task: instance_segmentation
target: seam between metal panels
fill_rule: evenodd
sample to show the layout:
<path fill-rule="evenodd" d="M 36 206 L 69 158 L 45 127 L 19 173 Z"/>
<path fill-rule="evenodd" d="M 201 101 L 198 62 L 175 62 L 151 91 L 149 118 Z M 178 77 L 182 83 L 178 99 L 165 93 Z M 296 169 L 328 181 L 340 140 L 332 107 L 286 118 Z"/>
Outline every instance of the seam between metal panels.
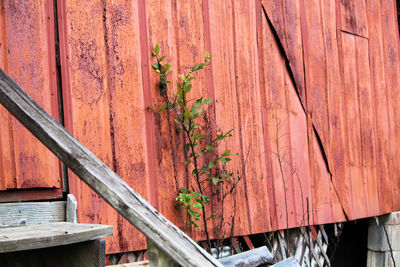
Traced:
<path fill-rule="evenodd" d="M 55 63 L 56 73 L 57 84 L 58 96 L 58 103 L 59 119 L 59 123 L 65 128 L 64 108 L 63 91 L 63 85 L 62 87 L 63 81 L 61 71 L 61 64 L 60 39 L 59 35 L 60 33 L 59 29 L 58 12 L 59 12 L 57 0 L 54 0 L 53 8 L 54 10 L 54 23 L 55 53 L 55 57 L 56 65 Z M 62 178 L 62 189 L 64 193 L 69 193 L 68 178 L 68 172 L 67 168 L 64 163 L 60 161 L 61 172 Z"/>
<path fill-rule="evenodd" d="M 145 0 L 139 0 L 137 4 L 138 6 L 139 29 L 141 56 L 141 69 L 143 92 L 144 102 L 145 106 L 152 106 L 151 87 L 150 83 L 149 62 L 149 52 L 148 36 L 146 18 L 146 7 Z M 156 185 L 156 169 L 158 168 L 156 163 L 155 146 L 154 140 L 155 132 L 154 120 L 153 116 L 150 112 L 146 112 L 145 115 L 146 140 L 147 150 L 148 170 L 149 174 L 148 193 L 149 199 L 151 204 L 158 210 L 158 201 L 157 197 L 158 193 L 158 188 Z"/>
<path fill-rule="evenodd" d="M 297 85 L 295 81 L 293 72 L 289 64 L 289 60 L 286 53 L 282 43 L 276 30 L 273 25 L 271 20 L 270 20 L 265 8 L 262 6 L 263 11 L 266 19 L 269 25 L 280 50 L 285 59 L 286 66 L 288 70 L 291 80 L 296 90 L 295 91 L 301 105 L 305 114 L 309 117 L 307 110 L 303 104 L 300 97 L 299 93 L 297 89 Z M 317 138 L 318 144 L 321 150 L 322 155 L 327 169 L 330 176 L 330 180 L 335 192 L 337 196 L 346 220 L 350 220 L 349 219 L 346 212 L 342 204 L 342 202 L 338 193 L 332 180 L 332 174 L 328 162 L 328 158 L 321 140 L 317 130 L 316 129 L 312 120 L 310 117 L 312 126 L 315 134 Z M 306 71 L 306 59 L 304 56 L 303 64 Z M 306 90 L 306 82 L 307 82 L 305 77 L 304 81 L 305 85 Z M 304 54 L 304 50 L 303 43 L 302 49 Z M 305 18 L 300 17 L 301 20 Z M 302 34 L 303 35 L 303 30 Z"/>

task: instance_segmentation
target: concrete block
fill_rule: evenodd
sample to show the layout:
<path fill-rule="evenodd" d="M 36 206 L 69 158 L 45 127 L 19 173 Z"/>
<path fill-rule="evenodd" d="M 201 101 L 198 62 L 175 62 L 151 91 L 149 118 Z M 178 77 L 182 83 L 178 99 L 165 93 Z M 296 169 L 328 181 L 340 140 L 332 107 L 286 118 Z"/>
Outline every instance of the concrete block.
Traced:
<path fill-rule="evenodd" d="M 368 251 L 367 258 L 367 267 L 383 267 L 381 266 L 390 267 L 394 267 L 393 260 L 391 256 L 390 252 L 386 252 Z M 400 251 L 393 251 L 393 257 L 397 266 L 399 266 L 400 262 Z"/>
<path fill-rule="evenodd" d="M 379 220 L 379 224 L 390 225 L 400 225 L 400 211 L 396 212 L 393 212 L 389 214 L 384 215 L 377 217 L 370 218 L 369 223 L 369 224 L 374 225 L 376 225 L 376 218 L 380 219 Z"/>
<path fill-rule="evenodd" d="M 368 250 L 367 257 L 367 267 L 377 267 L 386 266 L 384 265 L 385 261 L 385 252 L 373 251 Z"/>
<path fill-rule="evenodd" d="M 388 238 L 387 238 L 384 230 L 382 225 L 379 226 L 375 225 L 369 225 L 368 236 L 368 249 L 375 251 L 390 251 L 390 249 L 387 241 L 389 241 L 393 250 L 400 250 L 400 224 L 398 225 L 385 225 L 386 230 L 387 232 Z"/>

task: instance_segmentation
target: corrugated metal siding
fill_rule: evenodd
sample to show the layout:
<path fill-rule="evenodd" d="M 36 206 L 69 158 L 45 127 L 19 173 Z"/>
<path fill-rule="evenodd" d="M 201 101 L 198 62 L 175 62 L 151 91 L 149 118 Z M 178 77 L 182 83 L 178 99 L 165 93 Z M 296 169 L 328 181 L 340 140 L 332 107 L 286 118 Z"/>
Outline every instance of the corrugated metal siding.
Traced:
<path fill-rule="evenodd" d="M 46 110 L 54 117 L 58 119 L 58 102 L 55 57 L 54 22 L 54 14 L 53 1 L 2 1 L 0 5 L 0 66 Z M 0 190 L 32 188 L 61 188 L 61 181 L 59 163 L 56 157 L 38 141 L 14 118 L 2 107 L 0 107 L 0 155 Z"/>
<path fill-rule="evenodd" d="M 186 183 L 187 171 L 181 166 L 184 159 L 182 142 L 174 133 L 174 124 L 165 113 L 157 115 L 147 111 L 146 106 L 161 102 L 157 87 L 157 76 L 151 69 L 151 49 L 157 42 L 177 73 L 184 72 L 190 65 L 201 61 L 206 50 L 213 54 L 212 66 L 195 78 L 193 97 L 204 95 L 217 99 L 210 113 L 216 122 L 215 126 L 225 131 L 234 128 L 234 136 L 227 144 L 241 155 L 231 163 L 235 169 L 244 171 L 245 175 L 238 189 L 234 235 L 252 234 L 307 224 L 320 224 L 372 216 L 399 209 L 400 203 L 394 199 L 399 190 L 400 158 L 398 147 L 399 139 L 399 43 L 394 1 L 380 0 L 359 1 L 353 0 L 321 1 L 317 0 L 235 1 L 208 0 L 198 1 L 60 1 L 59 9 L 63 83 L 67 128 L 176 225 L 183 225 L 181 217 L 174 208 L 177 189 Z M 80 221 L 113 224 L 115 233 L 108 244 L 107 253 L 145 248 L 145 239 L 73 175 L 70 179 L 71 191 L 78 197 Z M 234 213 L 232 200 L 225 210 L 227 218 Z M 202 238 L 199 232 L 193 232 L 193 237 Z"/>

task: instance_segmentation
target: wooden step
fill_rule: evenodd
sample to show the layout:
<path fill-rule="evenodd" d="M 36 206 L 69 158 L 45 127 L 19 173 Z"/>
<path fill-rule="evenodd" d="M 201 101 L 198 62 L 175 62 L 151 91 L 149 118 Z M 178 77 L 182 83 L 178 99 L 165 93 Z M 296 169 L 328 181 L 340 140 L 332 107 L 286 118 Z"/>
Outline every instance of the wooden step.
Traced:
<path fill-rule="evenodd" d="M 28 250 L 65 245 L 106 237 L 112 235 L 112 226 L 107 225 L 89 224 L 81 224 L 65 222 L 58 222 L 54 223 L 40 224 L 33 225 L 9 227 L 5 228 L 0 228 L 0 253 Z"/>

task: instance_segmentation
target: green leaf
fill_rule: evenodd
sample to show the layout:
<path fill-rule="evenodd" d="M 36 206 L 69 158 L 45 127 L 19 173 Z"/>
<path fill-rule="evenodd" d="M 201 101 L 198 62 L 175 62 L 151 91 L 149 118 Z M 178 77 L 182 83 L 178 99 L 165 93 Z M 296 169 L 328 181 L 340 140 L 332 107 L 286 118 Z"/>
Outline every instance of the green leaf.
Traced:
<path fill-rule="evenodd" d="M 191 164 L 191 162 L 189 161 L 185 161 L 185 166 L 187 166 Z"/>
<path fill-rule="evenodd" d="M 182 187 L 180 188 L 180 192 L 190 192 L 190 190 L 186 189 L 188 188 Z"/>
<path fill-rule="evenodd" d="M 207 98 L 201 103 L 204 105 L 210 104 L 212 101 L 212 99 L 211 98 Z"/>
<path fill-rule="evenodd" d="M 204 63 L 201 63 L 194 65 L 191 69 L 192 72 L 199 70 L 203 68 L 205 64 Z"/>
<path fill-rule="evenodd" d="M 204 203 L 208 203 L 210 199 L 210 197 L 206 196 L 202 196 L 202 200 Z"/>
<path fill-rule="evenodd" d="M 206 145 L 205 150 L 208 151 L 215 151 L 216 150 L 213 146 L 209 145 Z"/>
<path fill-rule="evenodd" d="M 164 105 L 160 106 L 160 111 L 165 111 L 167 107 L 167 105 Z"/>
<path fill-rule="evenodd" d="M 159 62 L 163 61 L 166 57 L 167 56 L 163 56 L 158 59 Z"/>
<path fill-rule="evenodd" d="M 208 165 L 209 169 L 212 169 L 216 164 L 214 162 L 210 162 Z"/>
<path fill-rule="evenodd" d="M 221 156 L 223 157 L 226 156 L 230 155 L 231 151 L 232 150 L 225 150 L 222 154 Z"/>
<path fill-rule="evenodd" d="M 189 215 L 194 216 L 192 217 L 197 217 L 198 215 L 198 213 L 190 209 L 187 210 L 187 211 Z"/>
<path fill-rule="evenodd" d="M 158 70 L 159 70 L 159 66 L 161 66 L 157 63 L 153 63 L 155 64 L 152 64 L 153 69 Z"/>
<path fill-rule="evenodd" d="M 221 135 L 217 135 L 217 139 L 216 137 L 215 141 L 221 141 L 225 139 L 226 138 L 228 137 L 226 135 L 222 135 L 221 133 Z"/>
<path fill-rule="evenodd" d="M 220 180 L 219 178 L 215 177 L 210 177 L 211 182 L 215 185 L 217 185 Z"/>
<path fill-rule="evenodd" d="M 194 222 L 192 221 L 189 222 L 194 225 L 194 227 L 200 230 L 201 230 L 200 226 Z"/>
<path fill-rule="evenodd" d="M 231 158 L 225 157 L 221 158 L 218 160 L 221 162 L 227 162 L 231 161 Z"/>
<path fill-rule="evenodd" d="M 209 217 L 206 219 L 209 220 L 216 217 L 216 213 L 214 213 Z"/>
<path fill-rule="evenodd" d="M 166 64 L 162 66 L 162 70 L 164 73 L 170 68 L 170 64 Z"/>
<path fill-rule="evenodd" d="M 201 210 L 202 210 L 202 207 L 200 203 L 194 203 L 193 206 L 193 208 L 197 208 Z"/>
<path fill-rule="evenodd" d="M 233 173 L 223 173 L 225 174 L 221 174 L 220 177 L 225 178 L 227 178 L 232 177 Z"/>
<path fill-rule="evenodd" d="M 185 145 L 185 149 L 186 153 L 188 153 L 190 148 L 190 144 L 188 143 L 186 144 Z"/>
<path fill-rule="evenodd" d="M 153 53 L 153 56 L 157 56 L 159 54 L 160 48 L 158 44 L 156 44 L 154 49 L 152 53 Z"/>

